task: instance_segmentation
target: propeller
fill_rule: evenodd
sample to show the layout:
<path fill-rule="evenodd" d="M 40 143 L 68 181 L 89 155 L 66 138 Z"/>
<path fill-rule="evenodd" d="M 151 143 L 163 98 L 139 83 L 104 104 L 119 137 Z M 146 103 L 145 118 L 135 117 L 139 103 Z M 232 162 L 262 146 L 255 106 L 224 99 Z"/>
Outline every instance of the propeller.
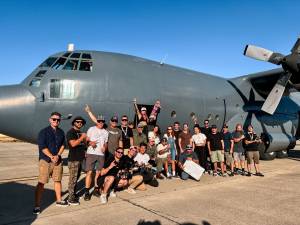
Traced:
<path fill-rule="evenodd" d="M 291 54 L 284 56 L 283 54 L 274 52 L 273 51 L 256 46 L 252 45 L 247 45 L 244 51 L 244 55 L 254 59 L 269 62 L 277 65 L 281 65 L 284 71 L 277 81 L 270 93 L 268 95 L 261 109 L 262 110 L 272 115 L 275 111 L 279 104 L 286 87 L 287 83 L 290 82 L 291 76 L 299 74 L 300 69 L 299 69 L 298 65 L 300 65 L 300 39 L 299 37 L 295 44 L 291 50 Z"/>

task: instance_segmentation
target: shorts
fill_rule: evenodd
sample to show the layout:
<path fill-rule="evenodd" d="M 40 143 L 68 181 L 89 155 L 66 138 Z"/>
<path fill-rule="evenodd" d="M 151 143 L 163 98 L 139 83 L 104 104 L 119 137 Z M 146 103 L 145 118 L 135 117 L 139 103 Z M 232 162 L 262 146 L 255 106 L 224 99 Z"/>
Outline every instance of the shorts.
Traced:
<path fill-rule="evenodd" d="M 103 168 L 104 164 L 104 156 L 91 154 L 87 154 L 86 157 L 86 165 L 85 170 L 87 171 L 91 171 L 95 169 L 95 170 L 99 171 Z"/>
<path fill-rule="evenodd" d="M 211 157 L 210 155 L 212 163 L 219 162 L 224 162 L 224 155 L 221 150 L 214 150 L 216 151 L 211 151 Z"/>
<path fill-rule="evenodd" d="M 241 152 L 235 152 L 233 153 L 234 159 L 234 161 L 238 162 L 243 161 L 245 161 L 245 154 Z"/>
<path fill-rule="evenodd" d="M 233 155 L 229 152 L 225 152 L 225 156 L 226 162 L 227 165 L 231 165 L 234 161 L 233 159 Z"/>
<path fill-rule="evenodd" d="M 248 151 L 246 152 L 247 156 L 247 162 L 248 164 L 252 164 L 254 160 L 255 165 L 256 164 L 259 164 L 259 160 L 260 154 L 259 156 L 259 151 Z"/>
<path fill-rule="evenodd" d="M 157 168 L 157 172 L 161 172 L 163 168 L 163 165 L 168 162 L 168 159 L 166 158 L 157 158 L 156 160 Z"/>
<path fill-rule="evenodd" d="M 49 177 L 51 176 L 54 182 L 61 182 L 62 178 L 63 170 L 62 162 L 61 162 L 57 165 L 56 165 L 52 162 L 46 162 L 45 160 L 41 159 L 39 162 L 39 173 L 38 182 L 44 184 L 48 183 L 49 181 Z"/>

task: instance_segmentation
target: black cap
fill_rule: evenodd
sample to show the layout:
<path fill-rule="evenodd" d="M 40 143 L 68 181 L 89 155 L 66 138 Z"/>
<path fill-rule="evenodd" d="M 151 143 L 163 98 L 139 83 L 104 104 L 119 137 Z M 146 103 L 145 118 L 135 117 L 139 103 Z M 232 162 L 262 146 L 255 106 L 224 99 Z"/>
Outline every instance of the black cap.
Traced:
<path fill-rule="evenodd" d="M 72 125 L 74 125 L 74 122 L 78 120 L 81 120 L 83 123 L 84 126 L 86 123 L 86 121 L 83 117 L 79 116 L 78 116 L 74 118 L 72 122 Z"/>
<path fill-rule="evenodd" d="M 214 129 L 212 128 L 217 128 L 217 126 L 216 125 L 212 125 L 211 128 Z"/>

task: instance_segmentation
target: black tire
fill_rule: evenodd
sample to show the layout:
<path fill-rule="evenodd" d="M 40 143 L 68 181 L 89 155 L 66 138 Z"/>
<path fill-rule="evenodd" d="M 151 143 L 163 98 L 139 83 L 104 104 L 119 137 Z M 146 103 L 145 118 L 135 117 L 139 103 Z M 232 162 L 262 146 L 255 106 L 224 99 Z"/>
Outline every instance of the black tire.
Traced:
<path fill-rule="evenodd" d="M 262 144 L 264 143 L 260 144 L 258 150 L 259 148 L 260 158 L 260 159 L 265 160 L 273 160 L 275 159 L 277 154 L 275 153 L 277 152 L 267 152 L 269 153 L 265 152 L 265 150 L 266 148 L 264 144 Z"/>
<path fill-rule="evenodd" d="M 284 150 L 276 152 L 277 154 L 277 158 L 287 158 L 288 156 L 288 150 Z"/>

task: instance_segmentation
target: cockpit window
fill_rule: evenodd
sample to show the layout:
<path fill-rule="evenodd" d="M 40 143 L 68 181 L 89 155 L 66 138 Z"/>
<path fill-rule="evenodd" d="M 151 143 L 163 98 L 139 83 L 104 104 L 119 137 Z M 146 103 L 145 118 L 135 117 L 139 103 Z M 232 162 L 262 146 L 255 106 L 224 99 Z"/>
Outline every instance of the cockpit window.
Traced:
<path fill-rule="evenodd" d="M 68 52 L 64 54 L 63 57 L 67 57 L 72 53 Z"/>
<path fill-rule="evenodd" d="M 80 58 L 80 54 L 82 53 L 74 53 L 69 57 L 74 58 Z"/>
<path fill-rule="evenodd" d="M 91 55 L 86 53 L 83 53 L 82 56 L 83 59 L 91 59 Z"/>
<path fill-rule="evenodd" d="M 62 69 L 63 66 L 66 60 L 66 58 L 59 58 L 52 67 L 52 68 L 57 69 L 57 70 Z"/>
<path fill-rule="evenodd" d="M 70 61 L 69 59 L 63 69 L 66 70 L 77 70 L 78 64 L 78 60 L 76 60 L 70 59 Z"/>
<path fill-rule="evenodd" d="M 50 98 L 56 98 L 67 99 L 71 99 L 75 98 L 75 81 L 73 80 L 65 80 L 55 79 L 51 79 L 50 82 Z"/>
<path fill-rule="evenodd" d="M 92 61 L 90 61 L 82 60 L 80 64 L 79 70 L 82 71 L 92 71 L 92 67 L 93 65 Z"/>
<path fill-rule="evenodd" d="M 41 70 L 34 76 L 37 77 L 41 77 L 39 78 L 43 77 L 46 72 L 46 70 Z"/>
<path fill-rule="evenodd" d="M 40 85 L 41 79 L 37 78 L 33 78 L 35 79 L 32 79 L 29 85 L 30 86 L 35 87 L 39 87 Z"/>
<path fill-rule="evenodd" d="M 39 67 L 50 67 L 57 59 L 57 57 L 50 57 L 44 61 Z"/>

